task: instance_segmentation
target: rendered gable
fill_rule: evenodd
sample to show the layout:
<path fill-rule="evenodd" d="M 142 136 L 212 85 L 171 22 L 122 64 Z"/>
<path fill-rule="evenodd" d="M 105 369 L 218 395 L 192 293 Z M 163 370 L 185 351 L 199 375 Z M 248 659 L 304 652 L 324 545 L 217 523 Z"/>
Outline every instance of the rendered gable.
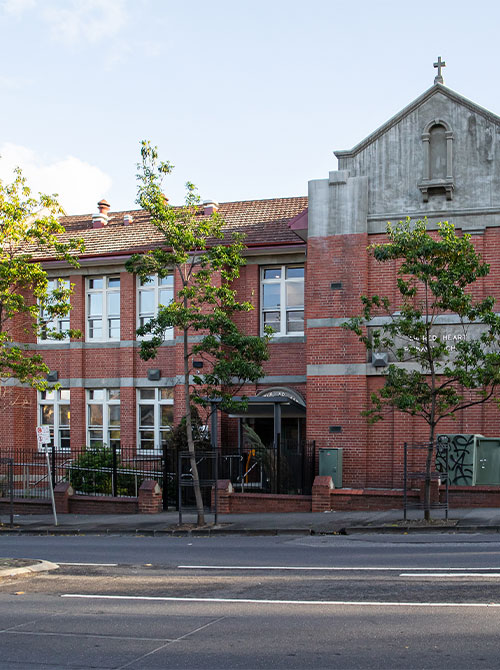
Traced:
<path fill-rule="evenodd" d="M 316 209 L 315 196 L 321 191 L 323 201 L 328 191 L 329 215 L 340 222 L 338 212 L 357 210 L 354 227 L 339 226 L 332 220 L 327 223 L 324 219 L 317 231 L 318 235 L 365 231 L 375 232 L 384 230 L 387 220 L 395 221 L 410 216 L 414 218 L 427 216 L 431 223 L 443 219 L 452 220 L 457 227 L 472 230 L 500 224 L 500 119 L 492 114 L 441 85 L 435 85 L 352 150 L 336 152 L 339 163 L 339 173 L 331 173 L 327 190 L 325 179 L 310 183 L 310 212 Z M 427 203 L 419 185 L 425 175 L 425 152 L 423 134 L 435 119 L 443 121 L 451 141 L 451 166 L 453 189 L 448 199 L 444 192 L 437 190 L 431 193 Z M 364 203 L 352 201 L 354 179 L 367 179 L 365 222 L 359 206 Z M 347 188 L 340 191 L 334 186 L 337 174 L 342 174 Z M 314 213 L 310 219 L 310 234 L 314 235 Z"/>

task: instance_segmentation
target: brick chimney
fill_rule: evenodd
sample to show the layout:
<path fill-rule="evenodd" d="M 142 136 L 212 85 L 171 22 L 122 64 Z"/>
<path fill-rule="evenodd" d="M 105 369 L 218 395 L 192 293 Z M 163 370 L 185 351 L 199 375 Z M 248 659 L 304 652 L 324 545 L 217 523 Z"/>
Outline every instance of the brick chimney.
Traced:
<path fill-rule="evenodd" d="M 99 212 L 92 217 L 93 228 L 101 228 L 107 225 L 108 221 L 108 214 L 110 207 L 109 203 L 104 199 L 103 199 L 97 203 L 97 205 Z"/>
<path fill-rule="evenodd" d="M 207 201 L 203 201 L 204 213 L 204 215 L 211 215 L 218 211 L 219 205 L 218 203 L 213 200 L 205 200 Z"/>

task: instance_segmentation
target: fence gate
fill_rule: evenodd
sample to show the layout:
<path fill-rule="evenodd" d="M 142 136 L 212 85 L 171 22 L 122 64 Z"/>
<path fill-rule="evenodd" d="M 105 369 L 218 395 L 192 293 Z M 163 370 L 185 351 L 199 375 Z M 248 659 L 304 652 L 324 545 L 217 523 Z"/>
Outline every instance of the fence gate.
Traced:
<path fill-rule="evenodd" d="M 9 499 L 10 528 L 12 528 L 14 524 L 14 459 L 9 457 L 2 457 L 0 460 L 0 497 Z"/>
<path fill-rule="evenodd" d="M 214 489 L 214 523 L 217 524 L 217 488 L 216 483 L 218 479 L 218 454 L 216 450 L 195 452 L 195 456 L 198 473 L 199 482 L 203 501 L 204 509 L 211 511 L 211 499 L 212 489 Z M 178 455 L 178 500 L 179 524 L 182 524 L 182 517 L 183 511 L 193 511 L 196 507 L 194 492 L 194 483 L 191 464 L 191 453 L 188 451 L 180 451 Z"/>
<path fill-rule="evenodd" d="M 281 441 L 276 449 L 272 447 L 246 448 L 240 453 L 221 454 L 219 460 L 219 478 L 230 480 L 235 491 L 245 492 L 310 495 L 315 472 L 315 441 L 310 441 L 299 443 L 295 441 Z"/>

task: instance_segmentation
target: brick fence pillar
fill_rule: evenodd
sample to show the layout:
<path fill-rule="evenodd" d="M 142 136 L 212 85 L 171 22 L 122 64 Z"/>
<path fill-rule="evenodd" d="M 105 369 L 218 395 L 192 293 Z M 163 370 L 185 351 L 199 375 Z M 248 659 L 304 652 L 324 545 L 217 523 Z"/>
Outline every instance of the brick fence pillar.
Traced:
<path fill-rule="evenodd" d="M 150 514 L 160 513 L 163 509 L 162 490 L 157 482 L 152 480 L 144 480 L 139 489 L 138 504 L 139 513 Z"/>
<path fill-rule="evenodd" d="M 331 476 L 321 476 L 317 475 L 314 480 L 312 490 L 312 512 L 322 512 L 331 510 L 331 497 L 330 492 L 334 489 L 333 481 Z"/>
<path fill-rule="evenodd" d="M 228 514 L 231 512 L 231 495 L 233 492 L 233 487 L 231 481 L 228 479 L 224 479 L 216 481 L 217 491 L 217 513 Z M 215 486 L 213 486 L 211 494 L 211 507 L 214 508 L 215 504 Z"/>
<path fill-rule="evenodd" d="M 75 493 L 70 483 L 66 482 L 59 482 L 54 488 L 54 495 L 56 511 L 58 513 L 69 513 L 69 498 Z"/>

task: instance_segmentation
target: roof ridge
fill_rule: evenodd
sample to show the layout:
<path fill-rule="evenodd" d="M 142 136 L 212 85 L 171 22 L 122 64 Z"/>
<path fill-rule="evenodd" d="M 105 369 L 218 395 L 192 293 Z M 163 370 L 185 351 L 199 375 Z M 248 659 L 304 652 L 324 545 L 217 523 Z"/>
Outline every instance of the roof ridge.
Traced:
<path fill-rule="evenodd" d="M 228 201 L 218 203 L 220 207 L 235 205 L 251 205 L 278 203 L 283 202 L 290 203 L 304 201 L 304 206 L 307 206 L 308 195 L 292 196 L 270 198 Z M 147 218 L 149 214 L 146 209 L 138 208 L 139 209 L 111 210 L 108 215 L 110 220 L 118 218 L 128 214 L 134 216 Z M 85 214 L 79 214 L 65 215 L 60 218 L 61 224 L 69 226 L 87 221 L 92 221 L 93 213 L 87 213 Z M 181 207 L 181 205 L 173 205 L 174 208 Z"/>

